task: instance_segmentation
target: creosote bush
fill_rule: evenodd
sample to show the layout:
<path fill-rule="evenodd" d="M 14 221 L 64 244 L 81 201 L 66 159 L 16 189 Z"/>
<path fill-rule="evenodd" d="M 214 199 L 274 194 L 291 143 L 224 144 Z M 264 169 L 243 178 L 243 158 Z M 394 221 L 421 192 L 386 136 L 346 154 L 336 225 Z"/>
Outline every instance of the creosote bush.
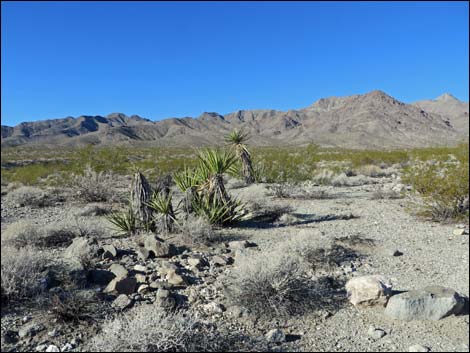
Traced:
<path fill-rule="evenodd" d="M 418 214 L 432 220 L 442 222 L 468 219 L 469 215 L 469 179 L 468 146 L 467 148 L 467 154 L 461 153 L 459 160 L 455 160 L 418 163 L 406 169 L 403 174 L 402 181 L 412 186 L 414 194 L 409 195 L 413 204 L 417 205 L 419 210 Z"/>
<path fill-rule="evenodd" d="M 72 186 L 76 191 L 78 196 L 85 201 L 90 202 L 111 201 L 115 196 L 112 189 L 113 185 L 113 177 L 111 173 L 97 172 L 88 165 L 85 169 L 83 175 L 75 175 L 72 180 Z"/>

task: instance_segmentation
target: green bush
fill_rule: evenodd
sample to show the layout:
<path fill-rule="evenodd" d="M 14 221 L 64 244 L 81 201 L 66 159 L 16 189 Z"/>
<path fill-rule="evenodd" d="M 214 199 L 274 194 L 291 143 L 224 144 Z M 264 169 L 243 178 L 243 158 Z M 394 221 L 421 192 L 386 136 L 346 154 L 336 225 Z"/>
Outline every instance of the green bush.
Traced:
<path fill-rule="evenodd" d="M 467 154 L 464 152 L 450 160 L 444 162 L 440 161 L 431 161 L 418 163 L 405 169 L 403 173 L 403 182 L 411 185 L 415 194 L 413 200 L 419 206 L 418 213 L 435 221 L 447 221 L 468 219 L 469 213 L 469 176 L 468 147 Z"/>

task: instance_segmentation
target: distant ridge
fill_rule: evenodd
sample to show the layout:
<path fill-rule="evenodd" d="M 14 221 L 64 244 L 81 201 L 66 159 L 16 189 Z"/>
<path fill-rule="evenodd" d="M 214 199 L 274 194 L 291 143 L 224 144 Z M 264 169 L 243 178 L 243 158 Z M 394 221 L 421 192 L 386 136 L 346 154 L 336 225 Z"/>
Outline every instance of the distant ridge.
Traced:
<path fill-rule="evenodd" d="M 127 116 L 121 113 L 113 113 L 106 116 L 84 116 L 22 123 L 12 127 L 2 125 L 1 146 L 12 146 L 29 145 L 51 147 L 56 146 L 113 145 L 164 146 L 195 146 L 210 145 L 222 143 L 224 134 L 235 128 L 244 128 L 251 136 L 250 144 L 260 146 L 299 145 L 314 143 L 324 146 L 352 148 L 403 148 L 442 145 L 454 145 L 469 138 L 469 104 L 458 100 L 450 94 L 446 93 L 433 100 L 425 100 L 409 104 L 405 104 L 378 89 L 367 94 L 342 97 L 332 97 L 319 99 L 308 107 L 297 110 L 282 111 L 272 110 L 241 110 L 225 115 L 207 111 L 196 118 L 171 118 L 155 122 L 136 115 Z"/>

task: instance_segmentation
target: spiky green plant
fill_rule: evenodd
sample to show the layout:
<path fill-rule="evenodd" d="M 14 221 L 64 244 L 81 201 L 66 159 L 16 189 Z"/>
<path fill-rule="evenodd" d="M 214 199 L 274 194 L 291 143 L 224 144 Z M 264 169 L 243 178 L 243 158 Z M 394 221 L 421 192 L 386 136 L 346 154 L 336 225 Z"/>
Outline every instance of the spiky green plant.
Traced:
<path fill-rule="evenodd" d="M 107 216 L 106 217 L 107 220 L 114 225 L 114 227 L 118 230 L 121 235 L 132 235 L 136 233 L 137 229 L 135 213 L 131 206 L 126 212 L 118 213 L 114 213 Z"/>
<path fill-rule="evenodd" d="M 199 152 L 197 156 L 201 166 L 198 168 L 196 173 L 200 179 L 204 178 L 204 181 L 198 186 L 198 190 L 208 197 L 211 201 L 214 198 L 225 203 L 230 203 L 230 198 L 225 189 L 223 181 L 223 174 L 227 173 L 231 174 L 236 173 L 236 157 L 232 152 L 218 149 L 204 149 Z"/>
<path fill-rule="evenodd" d="M 162 231 L 170 233 L 174 230 L 174 225 L 176 221 L 175 213 L 173 209 L 172 202 L 172 195 L 170 194 L 165 195 L 161 193 L 153 192 L 151 199 L 147 204 L 152 210 L 158 214 L 156 221 L 161 221 Z"/>
<path fill-rule="evenodd" d="M 240 130 L 235 129 L 225 137 L 226 142 L 231 145 L 241 162 L 242 166 L 241 172 L 246 184 L 252 184 L 255 180 L 254 174 L 251 157 L 250 153 L 247 147 L 246 142 L 249 138 L 249 134 L 244 132 Z"/>
<path fill-rule="evenodd" d="M 243 215 L 241 211 L 241 203 L 237 200 L 231 200 L 227 203 L 215 198 L 209 198 L 206 196 L 199 195 L 193 199 L 192 208 L 197 215 L 207 219 L 208 222 L 212 224 L 223 225 L 229 224 L 237 221 L 241 219 Z"/>
<path fill-rule="evenodd" d="M 196 170 L 185 167 L 184 169 L 178 172 L 173 174 L 173 179 L 178 188 L 183 192 L 184 196 L 180 203 L 183 203 L 184 210 L 187 218 L 192 211 L 193 211 L 192 206 L 193 199 L 196 197 L 196 192 L 197 186 L 208 176 L 197 174 Z"/>

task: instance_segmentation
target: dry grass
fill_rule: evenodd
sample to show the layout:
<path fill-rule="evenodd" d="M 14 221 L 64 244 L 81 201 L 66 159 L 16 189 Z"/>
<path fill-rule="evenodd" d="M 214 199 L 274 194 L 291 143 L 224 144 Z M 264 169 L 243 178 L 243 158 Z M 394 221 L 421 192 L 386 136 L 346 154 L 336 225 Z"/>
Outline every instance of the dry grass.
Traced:
<path fill-rule="evenodd" d="M 23 207 L 27 206 L 32 207 L 44 207 L 49 206 L 55 203 L 58 199 L 50 191 L 49 193 L 37 187 L 25 186 L 21 186 L 7 193 L 5 197 L 5 202 L 10 205 L 19 207 Z"/>
<path fill-rule="evenodd" d="M 209 244 L 217 240 L 217 235 L 213 227 L 205 218 L 189 215 L 189 217 L 181 222 L 180 229 L 185 242 L 189 245 Z"/>
<path fill-rule="evenodd" d="M 259 343 L 247 337 L 228 331 L 222 332 L 212 325 L 199 321 L 189 312 L 169 313 L 156 305 L 138 307 L 126 314 L 104 324 L 101 332 L 93 338 L 89 351 L 106 352 L 208 352 L 237 351 L 266 351 Z"/>
<path fill-rule="evenodd" d="M 89 166 L 87 166 L 84 171 L 84 175 L 74 175 L 72 182 L 72 188 L 76 191 L 76 195 L 83 200 L 87 202 L 92 202 L 109 201 L 116 198 L 113 188 L 114 180 L 112 173 L 96 172 Z"/>
<path fill-rule="evenodd" d="M 333 310 L 341 305 L 344 298 L 336 301 L 335 290 L 337 284 L 333 277 L 326 275 L 315 275 L 316 266 L 323 267 L 328 260 L 326 258 L 329 252 L 318 251 L 318 246 L 312 245 L 312 240 L 308 236 L 290 241 L 281 242 L 274 248 L 255 254 L 246 253 L 237 258 L 235 265 L 228 278 L 229 284 L 227 294 L 230 301 L 234 304 L 247 308 L 253 313 L 261 316 L 270 317 L 300 315 L 308 311 L 326 307 Z"/>
<path fill-rule="evenodd" d="M 5 302 L 27 300 L 33 299 L 45 290 L 43 271 L 48 262 L 47 256 L 43 252 L 39 252 L 35 249 L 31 247 L 23 247 L 19 249 L 9 246 L 2 245 L 1 254 L 1 293 L 2 303 Z"/>

